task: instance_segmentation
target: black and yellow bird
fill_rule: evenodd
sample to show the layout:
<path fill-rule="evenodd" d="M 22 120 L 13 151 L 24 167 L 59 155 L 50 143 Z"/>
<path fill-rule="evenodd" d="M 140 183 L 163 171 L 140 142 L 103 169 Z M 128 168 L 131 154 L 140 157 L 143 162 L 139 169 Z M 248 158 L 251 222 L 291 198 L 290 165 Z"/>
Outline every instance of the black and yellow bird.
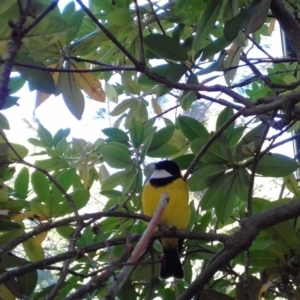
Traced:
<path fill-rule="evenodd" d="M 181 174 L 179 166 L 174 162 L 169 160 L 165 160 L 154 164 L 155 168 L 154 172 L 144 186 L 142 193 L 142 203 L 144 215 L 152 217 L 159 203 L 162 194 L 166 192 L 169 196 L 169 201 L 167 206 L 163 213 L 161 220 L 161 223 L 171 228 L 175 228 L 179 230 L 185 230 L 188 226 L 190 214 L 188 187 Z M 161 241 L 163 248 L 163 256 L 161 265 L 160 278 L 165 279 L 173 276 L 174 278 L 183 279 L 184 275 L 182 266 L 179 256 L 183 246 L 183 239 L 169 238 L 162 238 Z"/>

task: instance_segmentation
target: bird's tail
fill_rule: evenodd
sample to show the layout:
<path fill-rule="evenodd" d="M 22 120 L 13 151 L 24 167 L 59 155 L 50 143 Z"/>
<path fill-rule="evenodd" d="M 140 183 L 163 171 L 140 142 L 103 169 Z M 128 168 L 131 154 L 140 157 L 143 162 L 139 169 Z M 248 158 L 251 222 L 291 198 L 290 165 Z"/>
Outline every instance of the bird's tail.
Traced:
<path fill-rule="evenodd" d="M 160 278 L 162 279 L 166 279 L 173 276 L 175 278 L 179 279 L 183 279 L 184 275 L 182 266 L 179 255 L 178 248 L 176 247 L 167 247 L 169 248 L 164 247 L 164 255 L 162 259 L 160 274 Z"/>

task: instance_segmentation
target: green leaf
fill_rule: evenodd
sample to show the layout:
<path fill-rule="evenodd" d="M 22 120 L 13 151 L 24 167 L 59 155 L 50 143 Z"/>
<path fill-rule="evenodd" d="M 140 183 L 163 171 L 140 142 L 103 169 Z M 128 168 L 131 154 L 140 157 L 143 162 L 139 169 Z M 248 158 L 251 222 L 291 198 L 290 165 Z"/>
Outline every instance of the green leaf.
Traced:
<path fill-rule="evenodd" d="M 151 152 L 161 147 L 167 143 L 171 138 L 174 132 L 175 128 L 175 126 L 167 126 L 163 128 L 154 133 L 152 141 L 149 147 L 148 152 Z"/>
<path fill-rule="evenodd" d="M 35 238 L 30 238 L 30 239 L 22 243 L 26 254 L 30 261 L 34 262 L 45 259 L 44 258 L 44 251 L 41 245 L 37 244 L 34 239 Z"/>
<path fill-rule="evenodd" d="M 56 90 L 54 81 L 50 72 L 42 71 L 38 69 L 29 68 L 18 66 L 14 66 L 18 72 L 20 72 L 21 75 L 23 79 L 24 79 L 29 82 L 29 87 L 31 91 L 36 89 L 42 92 L 49 94 L 54 94 Z M 16 59 L 16 62 L 28 64 L 34 66 L 41 68 L 47 67 L 43 64 L 34 62 L 26 53 L 23 53 L 19 52 Z"/>
<path fill-rule="evenodd" d="M 230 86 L 231 82 L 233 79 L 236 73 L 238 68 L 237 67 L 239 64 L 240 58 L 240 54 L 242 50 L 242 48 L 241 47 L 237 47 L 236 52 L 235 51 L 234 55 L 228 56 L 225 58 L 224 64 L 224 68 L 226 69 L 229 69 L 225 74 L 224 76 L 227 84 Z"/>
<path fill-rule="evenodd" d="M 21 289 L 23 295 L 25 295 L 29 297 L 34 291 L 37 285 L 38 279 L 38 274 L 36 270 L 35 271 L 29 272 L 24 275 L 17 277 L 17 279 L 16 279 L 20 289 Z"/>
<path fill-rule="evenodd" d="M 224 175 L 226 169 L 223 165 L 217 164 L 210 164 L 204 166 L 189 178 L 187 181 L 190 191 L 199 191 L 203 190 L 208 187 L 218 178 Z"/>
<path fill-rule="evenodd" d="M 50 213 L 47 205 L 39 203 L 38 203 L 31 201 L 30 206 L 31 211 L 37 216 L 43 220 L 48 220 L 49 218 Z"/>
<path fill-rule="evenodd" d="M 252 11 L 254 5 L 251 1 L 246 7 L 246 8 L 240 11 L 241 12 L 229 20 L 224 24 L 224 28 L 223 32 L 225 37 L 227 41 L 232 41 L 237 37 L 239 32 L 244 28 L 246 28 L 249 23 L 251 17 Z"/>
<path fill-rule="evenodd" d="M 88 189 L 82 188 L 78 188 L 68 195 L 70 195 L 75 206 L 77 210 L 81 209 L 82 208 L 86 205 L 90 198 L 90 193 Z M 59 217 L 63 216 L 67 214 L 73 213 L 73 210 L 68 201 L 64 198 L 62 198 L 62 201 L 54 206 L 53 208 L 53 212 L 52 213 L 54 217 Z"/>
<path fill-rule="evenodd" d="M 76 83 L 74 78 L 74 74 L 72 73 L 66 73 L 62 72 L 64 73 L 60 73 L 57 85 L 57 93 L 60 94 L 61 92 L 65 103 L 67 107 L 74 117 L 80 120 L 82 116 L 84 109 L 85 104 L 84 97 L 81 91 L 81 90 Z"/>
<path fill-rule="evenodd" d="M 26 199 L 28 191 L 29 181 L 29 172 L 27 167 L 23 167 L 19 172 L 15 179 L 14 184 L 14 189 L 17 197 L 18 197 L 22 199 Z"/>
<path fill-rule="evenodd" d="M 224 59 L 227 54 L 227 53 L 224 49 L 232 42 L 228 42 L 224 37 L 221 37 L 209 43 L 203 50 L 201 57 L 201 61 L 205 61 L 207 59 L 220 52 L 221 52 L 218 58 L 211 64 L 207 67 L 203 69 L 202 69 L 195 74 L 200 75 L 202 75 L 210 73 L 214 71 L 222 71 L 224 68 Z"/>
<path fill-rule="evenodd" d="M 290 175 L 284 177 L 284 182 L 287 189 L 291 192 L 298 198 L 300 198 L 300 191 L 298 185 L 298 183 L 294 174 L 290 174 Z"/>
<path fill-rule="evenodd" d="M 176 3 L 175 8 L 175 12 L 177 15 L 181 13 L 182 12 L 183 12 L 188 8 L 190 7 L 191 3 L 190 1 L 182 0 L 177 0 Z"/>
<path fill-rule="evenodd" d="M 199 137 L 209 137 L 209 134 L 204 125 L 199 122 L 193 118 L 185 116 L 181 116 L 177 119 L 180 128 L 185 137 L 190 141 L 192 141 Z"/>
<path fill-rule="evenodd" d="M 121 114 L 127 110 L 127 109 L 135 107 L 135 105 L 137 105 L 139 101 L 140 100 L 133 98 L 129 98 L 131 99 L 126 99 L 119 103 L 110 113 L 111 116 L 117 116 Z"/>
<path fill-rule="evenodd" d="M 196 34 L 194 39 L 193 42 L 193 49 L 196 53 L 202 47 L 205 40 L 209 35 L 213 29 L 217 20 L 223 1 L 221 0 L 209 0 L 205 2 L 207 6 L 205 10 L 202 14 L 200 14 L 197 24 Z"/>
<path fill-rule="evenodd" d="M 129 126 L 129 132 L 131 141 L 133 146 L 137 149 L 142 144 L 143 140 L 144 132 L 144 128 L 142 122 L 139 120 L 134 116 L 133 116 L 130 121 Z"/>
<path fill-rule="evenodd" d="M 101 190 L 104 191 L 111 190 L 118 186 L 118 185 L 122 185 L 122 184 L 126 179 L 128 175 L 129 172 L 127 171 L 120 171 L 114 173 L 110 176 L 104 180 L 101 186 Z"/>
<path fill-rule="evenodd" d="M 264 155 L 260 160 L 259 160 L 255 170 L 256 173 L 264 176 L 271 177 L 281 177 L 288 176 L 299 168 L 299 164 L 293 159 L 287 156 L 280 154 L 270 154 L 272 153 Z M 251 165 L 247 167 L 249 167 L 250 170 L 252 167 L 252 165 Z"/>
<path fill-rule="evenodd" d="M 231 154 L 229 150 L 220 140 L 220 138 L 213 142 L 213 143 L 204 154 L 200 160 L 206 164 L 217 163 L 222 164 L 226 163 L 231 160 Z M 198 137 L 191 143 L 190 147 L 193 153 L 196 155 L 200 152 L 207 142 L 209 138 Z"/>
<path fill-rule="evenodd" d="M 39 171 L 37 170 L 35 170 L 31 175 L 31 183 L 36 194 L 40 199 L 40 200 L 44 201 L 49 195 L 50 191 L 50 187 L 49 182 L 45 175 Z"/>
<path fill-rule="evenodd" d="M 132 282 L 128 281 L 125 282 L 125 283 L 118 292 L 117 295 L 117 297 L 121 300 L 135 299 L 137 298 L 137 294 L 135 290 L 135 288 Z"/>
<path fill-rule="evenodd" d="M 1 216 L 0 221 L 0 231 L 10 231 L 22 229 L 24 227 L 20 224 L 12 221 L 6 216 Z"/>
<path fill-rule="evenodd" d="M 203 210 L 206 210 L 211 208 L 214 207 L 220 203 L 225 206 L 226 204 L 227 199 L 236 176 L 236 172 L 228 172 L 223 176 L 219 178 L 212 183 L 206 192 L 201 200 L 201 206 Z M 227 194 L 225 192 L 226 190 Z M 222 195 L 222 197 L 219 196 Z"/>
<path fill-rule="evenodd" d="M 63 45 L 68 45 L 72 42 L 78 31 L 82 23 L 84 17 L 84 13 L 82 9 L 76 10 L 75 4 L 74 2 L 70 2 L 65 6 L 63 10 L 62 15 L 63 20 L 67 22 L 68 24 L 72 26 L 72 30 L 70 31 L 66 34 L 60 39 L 60 43 Z"/>
<path fill-rule="evenodd" d="M 160 34 L 148 34 L 144 39 L 144 41 L 147 47 L 154 53 L 160 57 L 165 59 L 177 61 L 184 61 L 188 59 L 188 56 L 186 51 L 182 45 L 178 42 L 178 40 L 172 38 L 166 35 Z"/>
<path fill-rule="evenodd" d="M 111 24 L 121 26 L 126 26 L 132 22 L 132 19 L 131 14 L 129 8 L 120 8 L 115 10 L 114 10 L 107 15 L 107 19 Z"/>
<path fill-rule="evenodd" d="M 178 82 L 183 75 L 187 70 L 187 66 L 180 64 L 176 64 L 171 63 L 163 65 L 162 65 L 149 69 L 149 71 L 163 78 L 166 78 L 172 81 L 177 82 Z M 153 86 L 158 84 L 158 83 L 150 79 L 147 75 L 143 74 L 141 74 L 141 75 L 138 79 L 138 83 L 142 84 L 143 85 L 148 85 Z"/>
<path fill-rule="evenodd" d="M 140 154 L 140 158 L 139 162 L 142 163 L 143 163 L 145 159 L 145 155 L 146 156 L 153 139 L 153 135 L 151 135 L 147 137 L 144 143 L 141 148 Z"/>
<path fill-rule="evenodd" d="M 110 166 L 118 169 L 131 167 L 130 166 L 132 165 L 132 161 L 131 159 L 129 150 L 125 151 L 123 147 L 115 145 L 111 145 L 111 143 L 107 145 L 102 146 L 101 153 L 105 162 L 107 162 Z"/>
<path fill-rule="evenodd" d="M 75 180 L 76 170 L 75 168 L 69 168 L 71 169 L 66 169 L 61 172 L 55 179 L 56 182 L 66 191 L 70 188 L 74 181 Z M 62 196 L 62 194 L 60 190 L 52 183 L 51 186 L 51 193 L 54 197 L 58 198 Z"/>
<path fill-rule="evenodd" d="M 229 107 L 227 107 L 223 110 L 222 110 L 217 119 L 216 126 L 216 130 L 217 130 L 227 121 L 234 115 L 233 109 Z M 227 142 L 230 138 L 234 129 L 235 123 L 234 125 L 234 122 L 230 124 L 223 133 L 224 134 L 227 136 Z"/>
<path fill-rule="evenodd" d="M 246 33 L 248 34 L 256 32 L 264 23 L 266 20 L 270 8 L 271 0 L 260 0 L 262 1 L 258 1 L 252 14 L 248 25 L 247 31 Z"/>
<path fill-rule="evenodd" d="M 151 157 L 164 158 L 170 157 L 178 153 L 179 151 L 179 150 L 176 146 L 168 144 L 165 144 L 160 147 L 155 149 L 155 150 L 150 151 L 150 150 L 148 151 L 147 156 Z"/>
<path fill-rule="evenodd" d="M 45 147 L 47 147 L 51 148 L 53 144 L 53 139 L 51 134 L 43 125 L 39 123 L 37 131 L 38 135 L 38 136 Z"/>
<path fill-rule="evenodd" d="M 118 94 L 116 90 L 113 85 L 110 84 L 106 82 L 105 85 L 105 94 L 108 100 L 114 103 L 118 103 Z"/>
<path fill-rule="evenodd" d="M 56 229 L 57 233 L 61 235 L 64 238 L 68 240 L 71 238 L 75 230 L 74 227 L 68 226 L 60 226 L 62 227 L 57 227 Z"/>
<path fill-rule="evenodd" d="M 126 142 L 128 141 L 128 137 L 126 133 L 123 131 L 117 128 L 106 128 L 101 131 L 106 135 L 106 136 L 115 141 L 120 142 Z"/>
<path fill-rule="evenodd" d="M 1 112 L 0 114 L 0 129 L 10 129 L 10 127 L 7 119 Z"/>
<path fill-rule="evenodd" d="M 188 154 L 182 155 L 177 157 L 174 159 L 172 160 L 179 166 L 181 170 L 185 170 L 188 169 L 188 168 L 195 158 L 195 155 L 190 153 Z"/>

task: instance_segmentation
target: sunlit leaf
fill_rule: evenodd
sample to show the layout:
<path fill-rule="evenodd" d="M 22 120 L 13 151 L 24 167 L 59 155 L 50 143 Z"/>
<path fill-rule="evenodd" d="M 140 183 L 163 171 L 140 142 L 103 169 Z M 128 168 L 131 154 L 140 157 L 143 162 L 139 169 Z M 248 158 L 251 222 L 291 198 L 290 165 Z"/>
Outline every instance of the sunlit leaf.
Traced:
<path fill-rule="evenodd" d="M 34 238 L 30 238 L 30 239 L 22 243 L 26 254 L 30 261 L 34 262 L 45 259 L 44 258 L 44 251 L 41 245 L 40 245 L 36 243 Z"/>
<path fill-rule="evenodd" d="M 92 72 L 75 72 L 74 74 L 73 72 L 73 77 L 80 89 L 81 89 L 89 96 L 93 99 L 102 102 L 106 101 L 105 100 L 105 94 L 102 88 L 101 83 L 93 74 Z M 86 70 L 83 64 L 80 64 L 73 61 L 71 61 L 71 70 L 82 70 L 89 71 L 87 70 Z M 70 76 L 69 81 L 71 82 L 72 78 L 69 73 L 68 75 Z"/>

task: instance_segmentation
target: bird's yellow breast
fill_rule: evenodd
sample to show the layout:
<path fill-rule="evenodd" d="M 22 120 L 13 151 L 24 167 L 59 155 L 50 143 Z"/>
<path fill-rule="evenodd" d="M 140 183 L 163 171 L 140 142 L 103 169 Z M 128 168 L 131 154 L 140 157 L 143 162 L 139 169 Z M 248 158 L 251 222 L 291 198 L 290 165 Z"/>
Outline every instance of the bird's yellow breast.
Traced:
<path fill-rule="evenodd" d="M 168 193 L 169 197 L 169 202 L 161 218 L 161 222 L 170 228 L 175 227 L 180 230 L 184 230 L 187 228 L 189 221 L 190 213 L 188 195 L 188 188 L 186 182 L 181 178 L 179 178 L 165 186 L 161 187 L 156 187 L 147 182 L 144 187 L 142 193 L 142 202 L 144 215 L 152 217 L 160 200 L 162 193 Z"/>

